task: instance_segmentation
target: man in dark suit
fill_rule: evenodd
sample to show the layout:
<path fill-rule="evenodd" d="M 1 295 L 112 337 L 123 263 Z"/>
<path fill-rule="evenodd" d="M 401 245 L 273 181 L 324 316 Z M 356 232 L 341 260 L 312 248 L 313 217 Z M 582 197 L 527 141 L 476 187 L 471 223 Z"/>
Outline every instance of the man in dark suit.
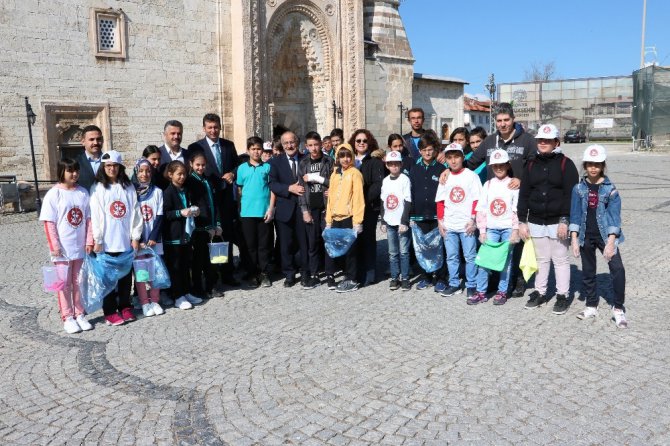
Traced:
<path fill-rule="evenodd" d="M 296 281 L 296 266 L 294 262 L 295 248 L 298 244 L 300 263 L 298 267 L 301 271 L 301 281 L 306 283 L 309 273 L 305 225 L 299 203 L 299 197 L 303 195 L 305 190 L 298 175 L 299 158 L 298 153 L 298 138 L 293 132 L 287 131 L 280 138 L 285 153 L 270 160 L 271 167 L 269 176 L 270 188 L 276 197 L 275 216 L 280 244 L 280 251 L 282 270 L 285 277 L 284 287 L 292 287 Z"/>
<path fill-rule="evenodd" d="M 183 126 L 181 122 L 177 120 L 170 120 L 165 123 L 163 136 L 164 140 L 164 144 L 159 149 L 161 153 L 160 172 L 162 173 L 166 165 L 172 161 L 177 160 L 182 162 L 187 165 L 188 163 L 188 150 L 181 147 L 183 132 Z"/>
<path fill-rule="evenodd" d="M 417 160 L 421 158 L 418 146 L 418 141 L 425 131 L 423 127 L 425 119 L 424 109 L 416 107 L 407 111 L 407 118 L 410 125 L 410 131 L 403 136 L 405 148 L 409 151 L 410 158 Z"/>
<path fill-rule="evenodd" d="M 218 207 L 222 226 L 224 241 L 235 242 L 235 223 L 237 219 L 237 212 L 235 186 L 236 169 L 238 165 L 238 155 L 233 142 L 220 137 L 221 127 L 221 120 L 218 115 L 210 113 L 205 115 L 203 119 L 203 127 L 206 137 L 189 145 L 187 153 L 203 152 L 207 161 L 205 175 L 211 175 L 221 180 L 215 183 L 216 193 L 215 199 Z M 227 284 L 236 286 L 240 283 L 233 276 L 233 266 L 230 262 L 224 265 L 222 281 Z M 232 259 L 232 243 L 228 257 Z"/>
<path fill-rule="evenodd" d="M 101 129 L 94 125 L 88 125 L 82 131 L 82 137 L 81 142 L 84 147 L 84 152 L 79 155 L 76 160 L 80 166 L 79 185 L 89 191 L 95 181 L 95 177 L 101 161 L 102 149 L 104 141 Z"/>

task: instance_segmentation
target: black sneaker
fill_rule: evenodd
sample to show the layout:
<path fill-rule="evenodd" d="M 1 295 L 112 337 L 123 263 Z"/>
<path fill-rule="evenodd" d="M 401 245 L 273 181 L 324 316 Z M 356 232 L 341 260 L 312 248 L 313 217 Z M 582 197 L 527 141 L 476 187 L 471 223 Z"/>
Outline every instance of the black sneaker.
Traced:
<path fill-rule="evenodd" d="M 246 280 L 250 288 L 257 288 L 260 286 L 261 282 L 259 277 L 257 276 L 252 276 Z"/>
<path fill-rule="evenodd" d="M 477 293 L 476 288 L 467 288 L 467 291 L 466 296 L 468 299 L 474 297 Z"/>
<path fill-rule="evenodd" d="M 400 283 L 398 279 L 391 279 L 389 283 L 389 289 L 392 290 L 396 290 L 400 288 Z"/>
<path fill-rule="evenodd" d="M 556 301 L 553 308 L 552 313 L 558 315 L 562 315 L 566 313 L 569 307 L 569 305 L 568 300 L 566 296 L 562 294 L 557 294 L 556 299 Z"/>
<path fill-rule="evenodd" d="M 272 283 L 269 277 L 266 273 L 261 273 L 260 276 L 261 287 L 271 287 L 272 285 Z"/>
<path fill-rule="evenodd" d="M 547 302 L 547 299 L 545 295 L 542 295 L 536 290 L 529 295 L 529 299 L 526 304 L 524 308 L 528 309 L 532 309 L 537 308 L 541 306 Z"/>
<path fill-rule="evenodd" d="M 294 286 L 296 282 L 295 279 L 296 278 L 286 278 L 283 285 L 285 288 L 289 288 Z"/>
<path fill-rule="evenodd" d="M 356 282 L 352 280 L 347 279 L 343 281 L 337 286 L 336 292 L 340 293 L 344 293 L 354 291 L 358 289 L 360 285 Z"/>
<path fill-rule="evenodd" d="M 401 282 L 401 287 L 402 291 L 407 291 L 411 290 L 411 284 L 409 280 L 407 279 L 403 279 Z"/>
<path fill-rule="evenodd" d="M 524 279 L 521 276 L 517 281 L 516 286 L 510 295 L 514 298 L 524 297 L 523 296 L 525 292 L 526 286 Z"/>
<path fill-rule="evenodd" d="M 320 283 L 319 279 L 315 277 L 306 277 L 305 281 L 301 283 L 302 289 L 307 290 L 316 288 Z"/>
<path fill-rule="evenodd" d="M 335 290 L 337 287 L 334 276 L 330 275 L 328 275 L 326 280 L 328 289 L 331 290 Z"/>
<path fill-rule="evenodd" d="M 440 294 L 441 296 L 446 297 L 452 296 L 456 294 L 460 294 L 463 290 L 458 286 L 450 286 L 442 292 Z"/>

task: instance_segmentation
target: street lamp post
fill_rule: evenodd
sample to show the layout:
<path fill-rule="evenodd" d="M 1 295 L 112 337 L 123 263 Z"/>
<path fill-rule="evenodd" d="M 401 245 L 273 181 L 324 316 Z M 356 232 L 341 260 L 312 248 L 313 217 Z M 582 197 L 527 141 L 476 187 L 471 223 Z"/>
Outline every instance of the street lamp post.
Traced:
<path fill-rule="evenodd" d="M 493 73 L 491 73 L 488 79 L 488 83 L 484 86 L 489 93 L 490 98 L 489 117 L 489 133 L 493 133 L 494 129 L 493 116 L 493 107 L 494 97 L 496 90 L 495 78 Z"/>
<path fill-rule="evenodd" d="M 333 121 L 333 128 L 337 128 L 338 127 L 337 122 L 338 118 L 342 120 L 343 114 L 342 107 L 338 107 L 335 100 L 332 101 Z"/>
<path fill-rule="evenodd" d="M 404 111 L 405 113 L 408 109 L 408 108 L 404 106 L 402 102 L 400 102 L 400 103 L 398 106 L 400 114 L 400 133 L 402 136 L 403 132 L 403 119 Z"/>
<path fill-rule="evenodd" d="M 27 97 L 25 97 L 26 114 L 27 118 L 28 127 L 31 150 L 32 163 L 34 178 L 34 184 L 36 193 L 36 197 L 35 201 L 36 205 L 38 218 L 40 213 L 42 203 L 41 202 L 37 174 L 35 154 L 33 138 L 32 131 L 32 127 L 36 121 L 36 115 L 33 111 Z"/>

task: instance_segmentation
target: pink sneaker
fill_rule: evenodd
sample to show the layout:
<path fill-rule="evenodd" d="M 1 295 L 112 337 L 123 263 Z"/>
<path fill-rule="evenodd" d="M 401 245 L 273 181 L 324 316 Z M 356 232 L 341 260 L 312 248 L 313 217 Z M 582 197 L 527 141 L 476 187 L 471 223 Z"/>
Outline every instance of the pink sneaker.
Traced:
<path fill-rule="evenodd" d="M 117 314 L 110 314 L 112 315 L 105 316 L 105 318 L 107 325 L 112 325 L 114 326 L 123 325 L 125 322 L 123 318 Z"/>
<path fill-rule="evenodd" d="M 121 310 L 121 316 L 125 322 L 131 322 L 136 320 L 136 318 L 131 308 L 125 308 Z"/>
<path fill-rule="evenodd" d="M 484 303 L 488 301 L 488 299 L 485 292 L 476 292 L 475 295 L 467 299 L 466 303 L 469 305 L 475 305 L 480 303 Z"/>

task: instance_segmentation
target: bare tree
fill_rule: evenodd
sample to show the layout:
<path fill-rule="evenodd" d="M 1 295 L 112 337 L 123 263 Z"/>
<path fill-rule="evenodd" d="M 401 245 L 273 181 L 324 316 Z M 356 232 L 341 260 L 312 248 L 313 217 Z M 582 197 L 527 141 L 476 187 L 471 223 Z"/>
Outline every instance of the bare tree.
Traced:
<path fill-rule="evenodd" d="M 556 74 L 556 66 L 554 61 L 546 63 L 533 62 L 529 68 L 524 70 L 524 81 L 545 81 L 550 80 L 554 78 Z"/>

